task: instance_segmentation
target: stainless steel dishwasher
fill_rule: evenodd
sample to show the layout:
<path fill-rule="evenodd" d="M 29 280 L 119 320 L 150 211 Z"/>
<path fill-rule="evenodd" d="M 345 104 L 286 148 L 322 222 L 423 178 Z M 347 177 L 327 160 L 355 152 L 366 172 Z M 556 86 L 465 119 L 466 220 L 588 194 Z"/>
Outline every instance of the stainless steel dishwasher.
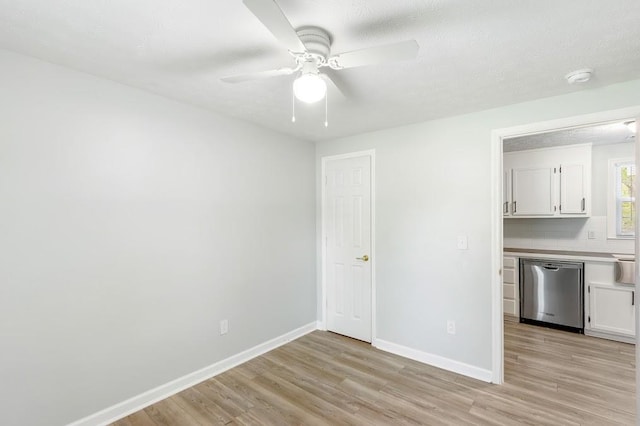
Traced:
<path fill-rule="evenodd" d="M 584 284 L 584 263 L 537 259 L 530 259 L 522 258 L 520 262 L 520 322 L 532 323 L 542 325 L 549 325 L 581 333 L 584 331 Z"/>

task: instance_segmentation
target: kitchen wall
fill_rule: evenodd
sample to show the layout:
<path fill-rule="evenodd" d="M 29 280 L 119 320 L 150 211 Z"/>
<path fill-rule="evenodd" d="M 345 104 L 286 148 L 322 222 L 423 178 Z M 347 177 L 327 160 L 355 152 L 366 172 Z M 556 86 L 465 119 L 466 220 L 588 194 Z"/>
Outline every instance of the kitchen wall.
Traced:
<path fill-rule="evenodd" d="M 487 370 L 491 370 L 491 281 L 495 274 L 491 266 L 491 213 L 500 207 L 492 204 L 491 155 L 491 130 L 638 105 L 640 97 L 640 80 L 605 87 L 579 90 L 571 94 L 339 139 L 317 144 L 316 159 L 318 198 L 321 193 L 320 165 L 322 157 L 350 152 L 372 149 L 376 150 L 376 241 L 375 262 L 377 305 L 376 331 L 377 339 L 397 344 L 441 361 L 445 360 Z M 459 235 L 468 235 L 468 250 L 456 250 L 456 242 Z M 447 334 L 446 320 L 456 320 L 456 335 Z M 317 220 L 317 233 L 321 237 L 321 221 Z"/>
<path fill-rule="evenodd" d="M 102 79 L 0 50 L 0 116 L 0 342 L 0 424 L 14 426 L 63 425 L 202 368 L 316 320 L 315 246 L 314 145 Z M 219 336 L 219 320 L 229 319 L 229 334 Z"/>
<path fill-rule="evenodd" d="M 626 158 L 635 158 L 635 142 L 626 143 L 592 146 L 592 214 L 590 218 L 542 219 L 505 219 L 503 231 L 504 235 L 504 247 L 530 249 L 542 249 L 620 253 L 634 253 L 634 239 L 607 239 L 607 204 L 609 175 L 608 166 L 609 159 Z M 589 232 L 593 232 L 595 238 L 588 239 Z"/>

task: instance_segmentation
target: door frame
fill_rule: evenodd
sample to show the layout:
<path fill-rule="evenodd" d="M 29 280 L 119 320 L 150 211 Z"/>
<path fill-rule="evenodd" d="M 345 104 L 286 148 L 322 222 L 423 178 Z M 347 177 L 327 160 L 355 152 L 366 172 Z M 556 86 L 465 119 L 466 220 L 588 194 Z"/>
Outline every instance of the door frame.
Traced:
<path fill-rule="evenodd" d="M 594 124 L 635 119 L 640 118 L 640 105 L 626 108 L 605 111 L 527 124 L 505 128 L 493 129 L 491 136 L 491 172 L 492 188 L 491 195 L 492 199 L 491 224 L 491 271 L 491 289 L 492 305 L 491 309 L 492 323 L 492 382 L 501 385 L 504 381 L 504 343 L 502 278 L 503 238 L 502 186 L 503 166 L 503 138 L 546 132 Z M 635 238 L 635 250 L 636 262 L 640 265 L 640 231 Z M 636 132 L 636 162 L 640 165 L 640 145 L 638 141 L 639 136 Z M 636 331 L 640 322 L 640 305 L 636 304 Z M 640 359 L 640 345 L 636 344 L 636 365 Z M 640 369 L 638 367 L 636 389 L 640 386 Z M 640 188 L 636 188 L 636 200 L 640 192 Z M 636 229 L 640 221 L 637 217 Z M 640 267 L 636 273 L 640 273 Z"/>
<path fill-rule="evenodd" d="M 347 159 L 357 157 L 368 156 L 370 159 L 370 183 L 371 195 L 370 199 L 371 205 L 370 231 L 371 241 L 370 255 L 371 269 L 371 342 L 372 346 L 376 346 L 376 338 L 377 334 L 376 323 L 376 271 L 375 231 L 375 149 L 373 149 L 321 157 L 321 167 L 320 184 L 322 188 L 321 193 L 321 231 L 320 235 L 321 257 L 321 319 L 318 325 L 318 329 L 327 330 L 327 294 L 326 271 L 326 258 L 327 254 L 326 239 L 326 222 L 325 218 L 326 196 L 326 186 L 323 181 L 326 175 L 326 163 L 329 161 Z"/>

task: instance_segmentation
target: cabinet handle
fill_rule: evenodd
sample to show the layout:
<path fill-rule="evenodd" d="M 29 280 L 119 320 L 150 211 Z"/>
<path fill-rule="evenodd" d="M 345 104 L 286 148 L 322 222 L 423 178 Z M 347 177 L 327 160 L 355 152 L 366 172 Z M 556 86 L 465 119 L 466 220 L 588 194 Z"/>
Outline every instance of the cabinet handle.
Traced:
<path fill-rule="evenodd" d="M 517 210 L 517 206 L 516 201 L 513 201 L 513 213 L 515 214 Z"/>
<path fill-rule="evenodd" d="M 635 291 L 632 291 L 632 306 L 635 305 Z"/>
<path fill-rule="evenodd" d="M 506 202 L 508 201 L 504 202 L 503 211 L 504 214 L 508 214 L 508 202 Z"/>
<path fill-rule="evenodd" d="M 584 197 L 583 196 L 581 203 L 581 208 L 582 210 L 580 211 L 584 212 L 585 210 L 586 205 L 586 201 Z"/>

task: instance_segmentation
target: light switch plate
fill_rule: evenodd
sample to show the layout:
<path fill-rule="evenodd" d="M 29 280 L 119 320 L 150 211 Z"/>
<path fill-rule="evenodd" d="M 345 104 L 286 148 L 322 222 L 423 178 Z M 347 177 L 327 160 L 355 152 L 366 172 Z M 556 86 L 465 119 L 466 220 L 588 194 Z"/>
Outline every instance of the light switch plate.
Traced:
<path fill-rule="evenodd" d="M 468 249 L 468 240 L 466 235 L 461 235 L 457 237 L 457 249 L 461 250 L 465 250 Z"/>
<path fill-rule="evenodd" d="M 220 335 L 223 335 L 228 333 L 228 326 L 229 328 L 228 320 L 226 319 L 220 321 Z"/>

